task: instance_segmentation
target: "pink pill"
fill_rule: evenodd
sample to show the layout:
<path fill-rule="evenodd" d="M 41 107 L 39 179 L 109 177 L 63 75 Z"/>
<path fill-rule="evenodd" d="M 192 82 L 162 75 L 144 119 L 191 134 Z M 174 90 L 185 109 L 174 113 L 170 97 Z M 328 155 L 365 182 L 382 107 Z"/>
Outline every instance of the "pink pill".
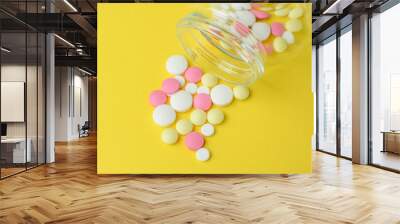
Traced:
<path fill-rule="evenodd" d="M 234 25 L 235 30 L 240 34 L 240 35 L 245 37 L 246 36 L 250 33 L 250 29 L 245 25 L 240 22 L 236 21 Z"/>
<path fill-rule="evenodd" d="M 194 100 L 193 104 L 195 108 L 200 109 L 204 111 L 207 111 L 212 105 L 212 103 L 210 95 L 202 93 L 201 94 L 197 94 L 194 98 Z"/>
<path fill-rule="evenodd" d="M 150 95 L 150 104 L 154 106 L 154 107 L 158 106 L 162 104 L 165 104 L 167 100 L 167 96 L 163 91 L 159 90 L 154 90 L 156 91 L 152 91 Z"/>
<path fill-rule="evenodd" d="M 252 9 L 251 11 L 256 18 L 259 19 L 266 19 L 270 17 L 271 15 L 263 11 Z"/>
<path fill-rule="evenodd" d="M 258 10 L 259 9 L 263 6 L 262 5 L 257 3 L 251 3 L 251 8 L 254 9 Z"/>
<path fill-rule="evenodd" d="M 163 91 L 168 94 L 171 94 L 175 92 L 180 88 L 180 84 L 178 80 L 174 78 L 167 78 L 169 79 L 165 79 L 162 84 L 162 91 Z"/>
<path fill-rule="evenodd" d="M 276 36 L 282 36 L 285 31 L 284 25 L 281 23 L 277 22 L 273 22 L 271 25 L 271 30 L 273 35 Z"/>
<path fill-rule="evenodd" d="M 197 67 L 189 67 L 185 72 L 185 77 L 189 82 L 196 83 L 200 81 L 203 73 L 201 69 Z"/>
<path fill-rule="evenodd" d="M 202 135 L 196 132 L 191 132 L 185 136 L 185 145 L 191 150 L 196 151 L 196 150 L 201 148 L 204 144 L 204 139 Z"/>

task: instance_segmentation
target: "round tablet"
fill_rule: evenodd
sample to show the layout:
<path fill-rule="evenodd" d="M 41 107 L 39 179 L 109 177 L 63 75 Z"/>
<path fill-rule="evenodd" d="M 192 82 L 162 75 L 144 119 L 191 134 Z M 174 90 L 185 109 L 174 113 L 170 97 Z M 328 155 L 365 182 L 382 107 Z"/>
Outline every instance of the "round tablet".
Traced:
<path fill-rule="evenodd" d="M 256 18 L 261 20 L 269 18 L 271 15 L 268 13 L 260 10 L 254 9 L 251 10 L 251 11 L 254 15 Z"/>
<path fill-rule="evenodd" d="M 225 85 L 221 84 L 212 88 L 210 94 L 213 104 L 220 106 L 225 106 L 229 105 L 232 101 L 233 99 L 233 93 L 231 88 Z"/>
<path fill-rule="evenodd" d="M 185 87 L 185 90 L 190 93 L 193 94 L 195 94 L 197 91 L 197 85 L 194 83 L 187 83 Z"/>
<path fill-rule="evenodd" d="M 195 108 L 200 109 L 204 111 L 206 111 L 211 108 L 212 104 L 211 98 L 210 95 L 202 93 L 201 93 L 199 94 L 198 94 L 194 97 L 193 104 Z"/>
<path fill-rule="evenodd" d="M 192 96 L 189 92 L 182 90 L 173 94 L 170 98 L 170 104 L 173 109 L 178 112 L 184 112 L 188 110 L 192 107 Z"/>
<path fill-rule="evenodd" d="M 175 75 L 180 75 L 184 73 L 188 66 L 188 63 L 185 57 L 181 55 L 171 55 L 167 60 L 166 65 L 166 69 L 168 72 L 169 73 Z"/>
<path fill-rule="evenodd" d="M 283 17 L 288 15 L 289 11 L 290 10 L 286 8 L 283 8 L 279 9 L 275 11 L 275 15 L 278 16 Z"/>
<path fill-rule="evenodd" d="M 295 42 L 295 38 L 293 34 L 291 34 L 293 33 L 289 31 L 285 31 L 282 36 L 283 40 L 284 38 L 285 40 L 288 44 L 293 44 Z"/>
<path fill-rule="evenodd" d="M 247 10 L 240 10 L 242 11 L 238 11 L 234 14 L 236 15 L 238 20 L 243 24 L 247 26 L 251 26 L 252 24 L 256 22 L 256 18 L 254 14 Z"/>
<path fill-rule="evenodd" d="M 196 150 L 201 148 L 204 144 L 204 137 L 200 134 L 196 132 L 191 132 L 185 136 L 185 145 L 191 150 Z"/>
<path fill-rule="evenodd" d="M 264 41 L 265 40 L 270 36 L 271 30 L 270 26 L 266 23 L 261 22 L 257 22 L 253 24 L 252 28 L 252 32 L 256 39 L 260 41 Z"/>
<path fill-rule="evenodd" d="M 208 87 L 212 87 L 216 85 L 217 83 L 218 85 L 218 78 L 215 76 L 209 73 L 207 73 L 203 75 L 201 81 L 204 86 Z"/>
<path fill-rule="evenodd" d="M 216 109 L 213 109 L 209 110 L 207 114 L 207 118 L 208 122 L 214 125 L 217 125 L 223 122 L 224 118 L 224 114 L 221 110 L 214 108 Z"/>
<path fill-rule="evenodd" d="M 287 44 L 285 40 L 285 39 L 278 37 L 274 39 L 273 43 L 273 47 L 276 52 L 280 53 L 284 52 L 287 48 Z"/>
<path fill-rule="evenodd" d="M 195 109 L 195 110 L 191 112 L 190 119 L 190 120 L 194 125 L 198 126 L 202 125 L 206 122 L 207 118 L 207 114 L 203 111 L 199 109 Z"/>
<path fill-rule="evenodd" d="M 160 90 L 154 90 L 156 91 L 152 91 L 149 98 L 150 104 L 156 107 L 157 106 L 162 105 L 160 104 L 165 104 L 167 100 L 167 96 L 166 93 Z"/>
<path fill-rule="evenodd" d="M 210 93 L 210 89 L 208 87 L 204 86 L 200 86 L 197 90 L 197 94 L 209 94 Z"/>
<path fill-rule="evenodd" d="M 209 160 L 210 156 L 210 153 L 208 149 L 204 148 L 201 148 L 197 150 L 196 153 L 196 159 L 199 161 L 205 161 Z"/>
<path fill-rule="evenodd" d="M 178 138 L 178 134 L 176 130 L 172 128 L 168 128 L 162 131 L 161 137 L 162 141 L 166 144 L 175 144 L 177 142 Z"/>
<path fill-rule="evenodd" d="M 154 122 L 160 126 L 165 127 L 170 125 L 175 121 L 176 117 L 176 113 L 172 107 L 168 105 L 164 104 L 157 106 L 153 112 L 153 118 Z"/>
<path fill-rule="evenodd" d="M 186 79 L 187 80 L 192 83 L 196 83 L 200 81 L 203 73 L 201 69 L 197 67 L 189 67 L 185 72 L 184 74 Z"/>
<path fill-rule="evenodd" d="M 280 36 L 284 33 L 285 29 L 283 24 L 279 22 L 274 22 L 272 23 L 271 24 L 271 33 L 275 36 Z"/>
<path fill-rule="evenodd" d="M 239 100 L 243 100 L 247 99 L 250 93 L 249 88 L 245 86 L 235 86 L 233 89 L 234 97 Z"/>
<path fill-rule="evenodd" d="M 214 135 L 215 130 L 213 125 L 212 125 L 208 123 L 203 125 L 202 124 L 201 130 L 200 130 L 203 135 L 208 137 Z"/>
<path fill-rule="evenodd" d="M 301 30 L 302 30 L 303 26 L 302 22 L 298 19 L 290 19 L 290 20 L 286 22 L 285 27 L 288 31 L 293 32 L 297 32 Z"/>
<path fill-rule="evenodd" d="M 186 119 L 183 119 L 179 120 L 176 124 L 176 129 L 179 134 L 184 135 L 188 134 L 189 133 L 193 130 L 193 124 L 189 121 L 191 120 Z"/>
<path fill-rule="evenodd" d="M 165 93 L 170 94 L 174 93 L 175 92 L 180 88 L 180 84 L 178 80 L 174 78 L 167 78 L 169 79 L 165 79 L 162 84 L 162 89 Z"/>
<path fill-rule="evenodd" d="M 296 7 L 291 10 L 290 11 L 288 17 L 291 19 L 296 19 L 302 17 L 304 12 L 303 8 L 299 7 Z"/>
<path fill-rule="evenodd" d="M 186 82 L 184 77 L 179 75 L 177 75 L 174 77 L 177 81 L 178 79 L 178 83 L 179 82 L 181 87 L 183 87 L 184 86 Z"/>

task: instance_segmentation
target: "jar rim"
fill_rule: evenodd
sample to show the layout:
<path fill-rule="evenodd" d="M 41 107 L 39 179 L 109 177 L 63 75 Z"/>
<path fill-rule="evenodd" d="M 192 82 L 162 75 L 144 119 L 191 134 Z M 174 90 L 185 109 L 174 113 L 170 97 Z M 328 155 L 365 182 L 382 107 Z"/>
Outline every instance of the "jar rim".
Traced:
<path fill-rule="evenodd" d="M 245 36 L 237 35 L 233 29 L 227 27 L 233 28 L 233 25 L 236 21 L 232 18 L 224 18 L 224 21 L 219 18 L 213 18 L 200 12 L 194 12 L 180 20 L 177 25 L 177 36 L 186 53 L 193 62 L 202 66 L 205 64 L 212 69 L 216 76 L 225 81 L 234 84 L 247 85 L 251 84 L 264 74 L 265 68 L 265 55 L 258 45 L 260 43 L 250 32 Z"/>

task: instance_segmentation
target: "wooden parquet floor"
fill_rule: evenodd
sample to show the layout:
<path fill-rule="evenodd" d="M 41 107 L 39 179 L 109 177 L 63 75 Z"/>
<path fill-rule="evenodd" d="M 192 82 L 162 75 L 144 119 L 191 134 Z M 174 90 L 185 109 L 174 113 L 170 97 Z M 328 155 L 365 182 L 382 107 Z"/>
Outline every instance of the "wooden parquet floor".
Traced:
<path fill-rule="evenodd" d="M 400 223 L 400 175 L 368 166 L 352 165 L 350 161 L 345 160 L 321 153 L 314 153 L 314 173 L 307 175 L 291 175 L 287 177 L 276 175 L 150 175 L 118 175 L 100 176 L 96 175 L 96 142 L 94 136 L 79 141 L 57 145 L 57 163 L 40 167 L 7 179 L 0 181 L 0 223 L 12 224 L 17 223 L 152 223 L 178 224 L 183 223 L 208 223 L 212 224 L 241 223 L 364 223 L 379 224 Z"/>

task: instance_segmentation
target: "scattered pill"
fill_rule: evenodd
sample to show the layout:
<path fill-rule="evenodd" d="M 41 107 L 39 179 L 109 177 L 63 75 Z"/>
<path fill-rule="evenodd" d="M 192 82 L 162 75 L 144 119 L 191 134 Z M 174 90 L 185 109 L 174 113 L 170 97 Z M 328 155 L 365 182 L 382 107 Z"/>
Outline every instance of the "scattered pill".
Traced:
<path fill-rule="evenodd" d="M 192 83 L 196 83 L 200 81 L 203 73 L 201 69 L 197 67 L 189 67 L 185 72 L 184 74 L 187 81 Z"/>
<path fill-rule="evenodd" d="M 181 55 L 173 55 L 168 58 L 166 64 L 166 70 L 171 74 L 176 75 L 180 75 L 184 73 L 188 66 L 188 63 L 185 57 Z"/>
<path fill-rule="evenodd" d="M 172 107 L 168 105 L 164 104 L 157 106 L 153 112 L 153 118 L 154 122 L 160 126 L 165 127 L 170 125 L 175 121 L 176 117 L 176 113 Z"/>
<path fill-rule="evenodd" d="M 251 8 L 254 9 L 258 10 L 263 7 L 262 4 L 256 3 L 251 3 Z"/>
<path fill-rule="evenodd" d="M 210 89 L 208 87 L 204 86 L 200 86 L 199 88 L 198 86 L 197 93 L 198 94 L 209 94 L 210 93 Z"/>
<path fill-rule="evenodd" d="M 214 125 L 217 125 L 223 122 L 224 118 L 224 114 L 221 110 L 214 108 L 216 109 L 213 109 L 209 110 L 207 114 L 207 118 L 208 122 Z"/>
<path fill-rule="evenodd" d="M 299 18 L 303 16 L 304 12 L 303 8 L 299 7 L 296 7 L 291 10 L 290 11 L 288 17 L 291 19 L 295 19 Z"/>
<path fill-rule="evenodd" d="M 172 128 L 168 128 L 162 131 L 161 137 L 162 141 L 166 144 L 175 144 L 177 142 L 178 138 L 178 134 L 176 130 Z"/>
<path fill-rule="evenodd" d="M 171 95 L 170 100 L 170 104 L 173 109 L 178 112 L 184 112 L 190 109 L 192 106 L 193 101 L 192 96 L 189 92 L 182 90 L 181 90 Z"/>
<path fill-rule="evenodd" d="M 184 86 L 186 82 L 184 77 L 180 75 L 176 75 L 174 78 L 179 82 L 181 87 L 183 87 Z"/>
<path fill-rule="evenodd" d="M 234 28 L 237 33 L 241 35 L 240 36 L 244 37 L 248 35 L 250 33 L 250 29 L 245 25 L 242 23 L 238 21 L 237 20 L 234 24 Z"/>
<path fill-rule="evenodd" d="M 301 21 L 297 19 L 290 19 L 290 20 L 286 22 L 285 26 L 286 30 L 290 31 L 291 32 L 297 32 L 301 30 L 302 30 L 303 26 Z"/>
<path fill-rule="evenodd" d="M 193 94 L 197 93 L 197 85 L 194 83 L 187 83 L 185 87 L 185 90 L 190 93 Z"/>
<path fill-rule="evenodd" d="M 167 78 L 169 79 L 165 79 L 162 84 L 162 89 L 165 93 L 170 94 L 172 94 L 175 93 L 178 89 L 179 91 L 180 85 L 179 81 L 174 78 Z"/>
<path fill-rule="evenodd" d="M 185 136 L 185 145 L 191 150 L 197 150 L 201 148 L 204 144 L 204 137 L 199 133 L 195 132 L 191 132 Z"/>
<path fill-rule="evenodd" d="M 218 84 L 218 79 L 215 75 L 208 73 L 207 73 L 203 75 L 201 81 L 204 86 L 211 87 L 216 86 L 214 85 Z"/>
<path fill-rule="evenodd" d="M 282 36 L 283 40 L 284 38 L 285 40 L 288 44 L 293 44 L 295 42 L 295 38 L 292 32 L 289 31 L 285 31 Z"/>
<path fill-rule="evenodd" d="M 160 104 L 165 104 L 167 100 L 167 96 L 166 93 L 160 90 L 156 90 L 152 92 L 151 93 L 149 99 L 151 105 L 156 107 L 157 106 L 162 105 Z"/>
<path fill-rule="evenodd" d="M 196 153 L 196 159 L 199 161 L 203 161 L 201 162 L 209 160 L 210 156 L 210 153 L 208 149 L 204 148 L 201 148 L 197 150 Z"/>
<path fill-rule="evenodd" d="M 235 86 L 233 89 L 234 97 L 239 100 L 244 100 L 248 98 L 250 94 L 250 92 L 248 87 L 239 85 L 240 86 Z"/>
<path fill-rule="evenodd" d="M 179 120 L 176 124 L 176 129 L 179 134 L 184 135 L 188 134 L 189 133 L 193 130 L 193 124 L 189 121 L 191 120 L 186 119 L 183 119 Z"/>
<path fill-rule="evenodd" d="M 278 16 L 283 17 L 288 15 L 289 11 L 289 9 L 285 8 L 281 8 L 283 9 L 278 9 L 275 11 L 275 15 Z"/>
<path fill-rule="evenodd" d="M 231 9 L 232 8 L 235 10 L 249 10 L 251 8 L 251 4 L 249 3 L 231 3 L 230 7 L 231 5 Z"/>
<path fill-rule="evenodd" d="M 279 10 L 280 9 L 285 8 L 283 7 L 287 6 L 287 3 L 279 3 L 275 5 L 275 9 Z"/>
<path fill-rule="evenodd" d="M 203 135 L 207 137 L 214 135 L 215 130 L 213 125 L 208 123 L 203 125 L 202 125 L 200 130 Z"/>
<path fill-rule="evenodd" d="M 268 13 L 260 10 L 252 9 L 251 11 L 257 19 L 266 19 L 270 18 L 271 15 Z"/>
<path fill-rule="evenodd" d="M 226 106 L 230 104 L 232 102 L 233 98 L 233 93 L 231 88 L 223 84 L 219 84 L 211 89 L 210 94 L 213 104 L 220 106 Z"/>
<path fill-rule="evenodd" d="M 200 109 L 204 111 L 206 111 L 210 109 L 212 105 L 212 103 L 210 95 L 202 93 L 201 93 L 199 94 L 198 94 L 194 97 L 193 104 L 195 108 Z"/>
<path fill-rule="evenodd" d="M 199 109 L 195 109 L 195 110 L 191 112 L 190 116 L 190 120 L 194 125 L 199 126 L 203 125 L 206 121 L 207 119 L 207 115 L 204 111 Z"/>
<path fill-rule="evenodd" d="M 250 26 L 256 22 L 256 18 L 254 14 L 247 10 L 240 10 L 242 11 L 237 11 L 235 14 L 240 22 L 246 26 Z"/>
<path fill-rule="evenodd" d="M 271 31 L 274 36 L 280 36 L 284 33 L 285 29 L 284 25 L 282 23 L 278 22 L 275 22 L 271 23 Z"/>
<path fill-rule="evenodd" d="M 270 28 L 269 24 L 261 22 L 256 22 L 258 23 L 254 23 L 252 27 L 252 32 L 256 39 L 260 41 L 263 41 L 269 38 L 271 32 L 271 28 Z"/>
<path fill-rule="evenodd" d="M 285 40 L 286 39 L 280 38 L 282 37 L 278 37 L 274 39 L 273 43 L 273 47 L 276 52 L 280 53 L 284 52 L 287 48 L 287 44 Z"/>

